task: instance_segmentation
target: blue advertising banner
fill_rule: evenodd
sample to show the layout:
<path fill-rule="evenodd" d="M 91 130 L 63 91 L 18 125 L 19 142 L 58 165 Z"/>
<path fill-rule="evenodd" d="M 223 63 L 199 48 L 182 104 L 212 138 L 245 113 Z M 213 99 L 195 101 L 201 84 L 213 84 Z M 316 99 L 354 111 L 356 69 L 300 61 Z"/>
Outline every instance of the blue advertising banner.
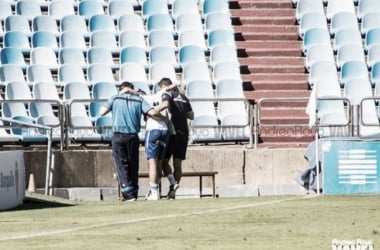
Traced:
<path fill-rule="evenodd" d="M 321 160 L 322 166 L 323 188 L 323 193 L 328 194 L 369 194 L 380 193 L 380 175 L 379 171 L 380 149 L 380 141 L 348 141 L 326 140 L 321 140 L 322 159 Z"/>

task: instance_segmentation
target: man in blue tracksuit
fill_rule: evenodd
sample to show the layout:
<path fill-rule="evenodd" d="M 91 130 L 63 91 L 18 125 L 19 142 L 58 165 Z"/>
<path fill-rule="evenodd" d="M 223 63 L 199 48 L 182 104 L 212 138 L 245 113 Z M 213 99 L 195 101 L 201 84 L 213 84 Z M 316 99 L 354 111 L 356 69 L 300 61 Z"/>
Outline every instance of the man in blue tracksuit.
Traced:
<path fill-rule="evenodd" d="M 140 96 L 132 93 L 128 93 L 127 89 L 133 89 L 133 84 L 129 82 L 123 82 L 120 86 L 120 91 L 118 95 L 112 96 L 100 110 L 100 115 L 104 115 L 112 111 L 113 123 L 112 128 L 113 132 L 112 145 L 113 155 L 119 183 L 121 188 L 121 192 L 125 200 L 129 201 L 133 201 L 137 199 L 138 193 L 139 151 L 139 139 L 138 134 L 140 130 L 140 124 L 142 115 L 145 114 L 150 116 L 154 116 L 158 114 L 153 107 Z"/>

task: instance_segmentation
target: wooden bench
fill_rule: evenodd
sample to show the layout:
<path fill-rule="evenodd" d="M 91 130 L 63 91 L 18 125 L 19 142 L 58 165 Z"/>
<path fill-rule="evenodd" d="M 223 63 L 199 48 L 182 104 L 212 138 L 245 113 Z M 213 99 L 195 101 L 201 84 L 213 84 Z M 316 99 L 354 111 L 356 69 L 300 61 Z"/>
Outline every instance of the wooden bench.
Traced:
<path fill-rule="evenodd" d="M 182 178 L 185 177 L 199 177 L 199 195 L 201 198 L 205 196 L 207 196 L 202 193 L 203 187 L 203 177 L 211 177 L 212 183 L 212 197 L 215 198 L 216 198 L 216 194 L 215 175 L 219 173 L 216 171 L 196 171 L 192 172 L 183 172 L 182 174 Z M 139 173 L 139 178 L 149 178 L 149 174 L 147 173 Z M 118 188 L 119 200 L 121 196 L 120 193 L 120 187 L 118 184 Z"/>

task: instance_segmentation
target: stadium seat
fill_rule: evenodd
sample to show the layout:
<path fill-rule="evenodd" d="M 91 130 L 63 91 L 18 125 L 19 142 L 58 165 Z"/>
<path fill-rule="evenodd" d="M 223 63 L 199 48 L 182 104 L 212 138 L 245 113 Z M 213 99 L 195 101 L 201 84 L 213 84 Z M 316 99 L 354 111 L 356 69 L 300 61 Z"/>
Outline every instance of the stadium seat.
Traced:
<path fill-rule="evenodd" d="M 368 13 L 370 13 L 380 9 L 380 2 L 375 0 L 360 0 L 358 3 L 357 12 L 357 16 L 359 20 L 364 18 L 364 16 Z"/>
<path fill-rule="evenodd" d="M 116 28 L 115 24 L 114 19 L 113 17 L 106 14 L 98 14 L 96 15 L 92 15 L 89 19 L 89 26 L 88 24 L 89 30 L 90 32 L 99 31 L 103 31 L 116 32 Z"/>
<path fill-rule="evenodd" d="M 146 22 L 146 31 L 149 33 L 155 30 L 165 30 L 169 31 L 173 33 L 173 35 L 175 34 L 174 29 L 174 25 L 171 16 L 167 13 L 162 13 L 158 14 L 150 15 Z"/>
<path fill-rule="evenodd" d="M 149 80 L 151 85 L 155 86 L 162 78 L 166 77 L 170 79 L 174 83 L 178 85 L 180 83 L 179 82 L 176 75 L 175 69 L 172 64 L 164 63 L 155 63 L 150 65 L 149 72 Z"/>
<path fill-rule="evenodd" d="M 341 46 L 338 51 L 337 54 L 336 62 L 338 69 L 346 62 L 349 61 L 361 61 L 365 62 L 365 60 L 364 51 L 362 46 L 357 44 L 347 44 Z"/>
<path fill-rule="evenodd" d="M 26 55 L 28 55 L 30 52 L 31 47 L 29 41 L 28 35 L 20 31 L 6 31 L 3 37 L 4 43 L 4 48 L 10 47 L 19 49 Z"/>
<path fill-rule="evenodd" d="M 172 31 L 166 30 L 154 30 L 150 32 L 149 31 L 147 40 L 150 49 L 157 46 L 167 46 L 171 47 L 176 50 L 178 50 L 177 49 Z"/>
<path fill-rule="evenodd" d="M 215 30 L 209 33 L 208 38 L 208 47 L 210 50 L 214 47 L 220 45 L 225 45 L 236 46 L 234 32 L 231 30 L 219 29 L 221 30 Z"/>
<path fill-rule="evenodd" d="M 339 83 L 338 75 L 338 71 L 334 62 L 328 61 L 321 61 L 314 63 L 311 67 L 309 73 L 309 84 L 312 88 L 316 82 L 321 81 L 328 79 L 329 82 L 334 82 Z"/>
<path fill-rule="evenodd" d="M 24 33 L 30 36 L 32 32 L 31 33 L 31 28 L 29 22 L 27 18 L 23 16 L 13 15 L 7 17 L 6 18 L 4 22 L 4 30 L 7 31 L 19 31 Z"/>
<path fill-rule="evenodd" d="M 367 60 L 367 64 L 368 68 L 371 68 L 375 63 L 380 61 L 380 44 L 375 45 L 371 46 L 369 50 L 368 51 Z"/>
<path fill-rule="evenodd" d="M 56 19 L 57 20 L 62 20 L 62 18 L 66 16 L 75 15 L 75 8 L 74 10 L 75 2 L 73 1 L 49 1 L 48 6 L 48 15 Z"/>
<path fill-rule="evenodd" d="M 46 47 L 38 47 L 32 49 L 30 55 L 30 64 L 32 65 L 36 64 L 45 65 L 49 67 L 52 70 L 56 71 L 58 67 L 58 60 L 56 54 L 52 48 Z"/>
<path fill-rule="evenodd" d="M 20 67 L 24 70 L 27 66 L 22 50 L 15 48 L 2 48 L 0 52 L 1 64 L 5 65 L 6 64 L 11 64 L 16 65 Z"/>
<path fill-rule="evenodd" d="M 217 98 L 245 98 L 243 91 L 243 82 L 235 79 L 226 79 L 220 81 L 216 84 L 216 88 L 215 93 Z"/>
<path fill-rule="evenodd" d="M 90 101 L 91 97 L 90 91 L 87 85 L 79 82 L 69 82 L 64 86 L 63 93 L 63 99 L 64 101 L 77 100 L 88 100 L 88 101 L 80 103 L 83 104 L 88 105 Z"/>
<path fill-rule="evenodd" d="M 217 46 L 214 46 L 210 52 L 209 63 L 211 67 L 213 67 L 217 64 L 223 62 L 232 62 L 239 63 L 237 54 L 237 50 L 235 46 L 225 45 L 221 45 Z"/>
<path fill-rule="evenodd" d="M 102 116 L 104 117 L 99 117 L 95 119 L 96 132 L 101 136 L 101 140 L 104 141 L 108 142 L 112 141 L 113 134 L 112 127 L 112 117 L 106 116 Z"/>
<path fill-rule="evenodd" d="M 11 8 L 11 3 L 7 1 L 0 1 L 0 22 L 5 20 L 8 16 L 12 16 L 13 15 L 12 6 Z"/>
<path fill-rule="evenodd" d="M 205 17 L 204 29 L 207 34 L 209 34 L 213 31 L 218 30 L 229 30 L 233 31 L 232 23 L 230 15 L 226 13 L 222 13 L 216 12 L 218 13 L 212 13 L 208 14 L 206 18 Z"/>
<path fill-rule="evenodd" d="M 89 65 L 94 64 L 106 64 L 110 66 L 111 66 L 112 69 L 116 69 L 120 66 L 117 64 L 115 64 L 112 54 L 112 53 L 109 49 L 102 47 L 90 47 L 88 51 L 87 52 L 87 57 L 86 55 L 87 61 L 87 62 Z"/>
<path fill-rule="evenodd" d="M 340 73 L 340 78 L 341 86 L 343 86 L 349 81 L 353 79 L 364 79 L 369 80 L 368 68 L 367 67 L 366 63 L 362 61 L 348 61 L 342 65 Z"/>
<path fill-rule="evenodd" d="M 119 32 L 127 31 L 128 30 L 132 30 L 144 33 L 145 35 L 145 29 L 142 17 L 140 15 L 136 14 L 127 14 L 120 16 L 118 20 L 117 25 Z"/>
<path fill-rule="evenodd" d="M 34 99 L 41 100 L 55 100 L 59 101 L 61 100 L 58 93 L 56 86 L 51 82 L 36 82 L 33 86 L 32 90 Z"/>
<path fill-rule="evenodd" d="M 248 116 L 244 101 L 218 101 L 218 104 L 217 115 L 221 122 L 221 125 L 236 126 L 242 126 L 246 127 L 248 124 Z M 243 133 L 247 136 L 248 136 L 248 133 Z M 232 138 L 227 138 L 230 139 Z M 241 139 L 243 138 L 238 138 Z"/>
<path fill-rule="evenodd" d="M 305 55 L 307 51 L 310 46 L 317 44 L 322 44 L 331 45 L 330 35 L 328 31 L 324 29 L 309 29 L 309 30 L 305 32 L 302 42 L 302 50 Z"/>
<path fill-rule="evenodd" d="M 59 44 L 61 49 L 66 48 L 73 48 L 80 49 L 85 52 L 86 50 L 87 52 L 87 47 L 84 35 L 81 33 L 77 31 L 65 31 L 60 34 Z"/>
<path fill-rule="evenodd" d="M 213 80 L 215 84 L 220 81 L 225 79 L 229 79 L 242 80 L 240 72 L 240 64 L 235 62 L 223 62 L 216 64 L 213 68 Z"/>
<path fill-rule="evenodd" d="M 61 125 L 60 121 L 56 116 L 52 115 L 42 115 L 44 116 L 39 116 L 36 121 L 36 124 L 42 125 L 47 127 L 51 127 L 52 131 L 52 140 L 55 141 L 60 141 L 61 139 Z M 39 134 L 47 136 L 47 134 L 49 131 L 50 130 L 38 128 L 37 130 Z"/>
<path fill-rule="evenodd" d="M 319 0 L 315 1 L 316 0 L 298 0 L 298 2 L 296 8 L 296 18 L 298 22 L 299 22 L 302 17 L 305 13 L 312 12 L 317 12 L 325 14 L 324 13 L 324 9 L 323 2 Z"/>
<path fill-rule="evenodd" d="M 103 6 L 103 3 L 100 1 L 85 0 L 81 0 L 78 4 L 78 13 L 79 15 L 84 17 L 87 20 L 89 20 L 91 16 L 96 15 L 105 14 Z"/>
<path fill-rule="evenodd" d="M 32 48 L 35 48 L 42 47 L 51 49 L 57 52 L 59 47 L 58 44 L 58 40 L 55 34 L 52 33 L 47 31 L 37 31 L 33 33 L 32 36 L 31 42 Z"/>
<path fill-rule="evenodd" d="M 18 82 L 25 82 L 25 78 L 23 73 L 23 69 L 20 66 L 11 64 L 3 64 L 5 65 L 0 65 L 0 82 L 2 86 L 6 86 L 9 82 L 17 81 Z"/>
<path fill-rule="evenodd" d="M 57 85 L 57 83 L 54 79 L 51 71 L 49 67 L 45 65 L 29 65 L 27 69 L 27 74 L 26 74 L 28 82 L 33 85 L 39 82 L 48 82 Z"/>
<path fill-rule="evenodd" d="M 301 39 L 304 37 L 305 32 L 306 32 L 311 29 L 319 29 L 328 30 L 328 28 L 326 18 L 324 14 L 319 12 L 308 12 L 303 15 L 299 22 L 300 22 L 298 30 L 298 34 Z"/>
<path fill-rule="evenodd" d="M 313 64 L 319 61 L 328 61 L 334 63 L 335 63 L 335 59 L 333 50 L 331 46 L 332 45 L 322 44 L 318 44 L 314 45 L 311 45 L 306 54 L 305 63 L 305 68 L 309 71 Z"/>
<path fill-rule="evenodd" d="M 71 82 L 81 83 L 86 84 L 87 82 L 82 67 L 74 64 L 68 64 L 64 65 L 60 65 L 58 69 L 58 81 L 59 85 L 64 86 Z"/>
<path fill-rule="evenodd" d="M 78 48 L 63 48 L 59 50 L 58 56 L 59 64 L 75 64 L 80 66 L 84 69 L 88 68 L 87 67 L 85 56 L 82 49 Z"/>
<path fill-rule="evenodd" d="M 3 103 L 2 106 L 2 116 L 5 118 L 12 118 L 18 116 L 30 117 L 29 116 L 29 115 L 26 107 L 24 103 L 14 102 L 10 103 Z"/>
<path fill-rule="evenodd" d="M 191 140 L 195 142 L 221 141 L 221 135 L 218 130 L 219 124 L 218 126 L 218 121 L 216 115 L 198 115 L 194 117 L 194 118 L 191 122 Z M 194 106 L 194 102 L 190 105 Z"/>
<path fill-rule="evenodd" d="M 203 63 L 207 63 L 206 61 L 206 57 L 203 48 L 195 45 L 190 45 L 182 47 L 179 51 L 178 58 L 180 66 L 183 68 L 186 64 L 191 63 L 198 62 Z"/>
<path fill-rule="evenodd" d="M 198 1 L 196 0 L 190 0 L 186 1 L 174 1 L 172 5 L 172 18 L 177 21 L 178 21 L 177 18 L 182 15 L 185 14 L 191 14 L 191 13 L 195 14 L 199 14 L 199 10 Z"/>
<path fill-rule="evenodd" d="M 103 47 L 108 49 L 113 53 L 119 53 L 119 47 L 116 38 L 116 34 L 115 32 L 105 31 L 95 31 L 90 34 L 90 46 L 93 47 Z M 88 0 L 86 1 L 90 1 L 92 0 Z"/>
<path fill-rule="evenodd" d="M 374 63 L 371 69 L 370 74 L 370 81 L 371 79 L 372 86 L 378 86 L 380 81 L 380 62 L 375 62 L 377 63 Z"/>
<path fill-rule="evenodd" d="M 92 92 L 92 98 L 95 99 L 108 99 L 118 93 L 117 89 L 114 83 L 106 82 L 98 82 L 93 85 Z"/>
<path fill-rule="evenodd" d="M 373 96 L 372 92 L 372 88 L 370 83 L 368 79 L 352 79 L 354 80 L 347 81 L 344 87 L 343 92 L 343 96 L 346 97 L 350 100 L 350 104 L 353 105 L 360 105 L 361 100 L 366 97 L 371 97 Z"/>
<path fill-rule="evenodd" d="M 134 13 L 134 9 L 132 1 L 120 0 L 111 0 L 113 1 L 108 1 L 108 14 L 114 18 L 116 20 L 121 16 L 125 15 L 126 14 L 132 14 Z"/>
<path fill-rule="evenodd" d="M 47 141 L 47 137 L 38 133 L 37 129 L 34 127 L 27 127 L 16 122 L 11 122 L 10 126 L 12 127 L 11 129 L 11 133 L 20 137 L 20 140 L 25 143 L 28 142 L 30 143 L 43 142 Z M 12 117 L 12 119 L 23 123 L 23 124 L 27 124 L 34 125 L 35 123 L 34 119 L 31 118 L 26 116 L 14 116 L 16 117 Z"/>
<path fill-rule="evenodd" d="M 140 32 L 133 30 L 128 30 L 121 32 L 119 36 L 119 47 L 122 49 L 126 47 L 139 47 L 147 51 L 147 47 L 146 43 L 145 36 L 144 32 Z"/>
<path fill-rule="evenodd" d="M 138 63 L 125 63 L 120 65 L 119 76 L 119 81 L 124 82 L 122 81 L 136 82 L 134 81 L 140 82 L 144 82 L 148 84 L 149 83 L 145 68 L 142 64 Z"/>
<path fill-rule="evenodd" d="M 362 17 L 361 25 L 360 29 L 363 36 L 370 30 L 376 28 L 380 28 L 380 8 L 378 12 L 370 12 L 366 14 Z"/>
<path fill-rule="evenodd" d="M 365 36 L 364 44 L 364 48 L 367 53 L 368 51 L 372 45 L 375 45 L 380 44 L 380 28 L 369 29 Z"/>
<path fill-rule="evenodd" d="M 202 14 L 205 19 L 211 14 L 216 13 L 221 13 L 230 14 L 229 5 L 228 6 L 228 1 L 224 0 L 214 1 L 216 0 L 204 0 L 203 2 L 202 9 Z"/>
<path fill-rule="evenodd" d="M 204 32 L 200 30 L 188 30 L 180 33 L 178 39 L 178 47 L 179 49 L 182 47 L 189 45 L 194 45 L 202 47 L 204 50 L 205 51 L 209 50 L 206 44 L 206 40 L 204 34 Z"/>
<path fill-rule="evenodd" d="M 78 32 L 84 35 L 84 36 L 88 36 L 88 29 L 87 27 L 85 18 L 81 16 L 77 15 L 66 15 L 68 16 L 64 16 L 60 22 L 60 29 L 61 33 L 68 31 L 73 31 Z"/>
<path fill-rule="evenodd" d="M 145 0 L 142 4 L 141 16 L 146 20 L 151 16 L 157 14 L 169 14 L 168 10 L 168 6 L 166 0 Z"/>
<path fill-rule="evenodd" d="M 174 48 L 166 46 L 158 46 L 151 48 L 149 54 L 149 63 L 152 64 L 161 62 L 170 64 L 177 69 L 179 69 L 179 65 L 177 61 L 176 53 Z"/>
<path fill-rule="evenodd" d="M 182 83 L 186 86 L 190 81 L 199 80 L 211 81 L 210 73 L 209 68 L 207 63 L 190 63 L 192 64 L 187 64 L 182 70 Z"/>
<path fill-rule="evenodd" d="M 215 98 L 214 92 L 211 81 L 201 80 L 193 80 L 195 81 L 190 81 L 186 86 L 186 96 L 191 99 L 192 98 L 211 98 L 209 99 Z"/>
<path fill-rule="evenodd" d="M 146 53 L 145 49 L 144 49 L 140 47 L 126 47 L 122 49 L 120 53 L 120 62 L 121 64 L 128 63 L 137 63 L 142 65 L 146 69 L 148 69 L 148 62 Z"/>
<path fill-rule="evenodd" d="M 56 36 L 58 36 L 60 32 L 58 28 L 58 25 L 56 19 L 48 15 L 41 15 L 39 16 L 35 16 L 32 20 L 32 30 L 33 32 L 42 31 L 50 32 L 54 34 Z"/>
<path fill-rule="evenodd" d="M 358 23 L 358 21 L 355 13 L 347 12 L 340 12 L 335 14 L 334 14 L 331 19 L 330 28 L 330 33 L 333 37 L 334 36 L 336 32 L 342 29 L 355 29 L 359 30 Z"/>
<path fill-rule="evenodd" d="M 10 82 L 6 85 L 5 92 L 5 99 L 8 100 L 31 100 L 32 98 L 31 92 L 28 84 L 24 81 L 12 81 L 14 82 Z"/>
<path fill-rule="evenodd" d="M 2 128 L 3 124 L 4 126 L 3 121 L 0 120 L 0 142 L 3 143 L 12 142 L 16 142 L 20 140 L 20 137 L 15 135 L 10 134 L 3 126 Z M 1 5 L 0 7 L 1 9 Z"/>
<path fill-rule="evenodd" d="M 338 13 L 345 12 L 349 12 L 355 14 L 356 12 L 355 7 L 353 1 L 341 0 L 328 0 L 327 7 L 326 16 L 328 20 L 331 20 L 334 15 Z"/>
<path fill-rule="evenodd" d="M 41 7 L 39 3 L 36 1 L 24 0 L 20 0 L 16 2 L 16 14 L 19 15 L 26 17 L 30 21 L 36 16 L 42 15 Z"/>
<path fill-rule="evenodd" d="M 114 75 L 111 66 L 107 64 L 95 63 L 97 64 L 90 64 L 87 69 L 87 77 L 88 83 L 93 85 L 99 82 L 109 82 L 115 84 L 117 83 L 115 79 L 114 80 Z"/>
<path fill-rule="evenodd" d="M 175 25 L 175 30 L 180 37 L 182 33 L 188 31 L 198 31 L 204 34 L 204 26 L 203 26 L 201 17 L 199 13 L 188 13 L 180 15 L 176 18 Z"/>
<path fill-rule="evenodd" d="M 94 126 L 92 122 L 90 117 L 86 116 L 72 116 L 69 121 L 70 131 L 70 135 L 74 141 L 79 142 L 98 142 L 102 140 L 102 136 L 99 134 L 94 130 Z"/>
<path fill-rule="evenodd" d="M 362 38 L 360 33 L 359 30 L 355 29 L 342 29 L 335 33 L 335 36 L 333 41 L 334 45 L 333 47 L 335 52 L 339 50 L 342 45 L 351 44 L 355 44 L 361 46 L 362 46 Z"/>

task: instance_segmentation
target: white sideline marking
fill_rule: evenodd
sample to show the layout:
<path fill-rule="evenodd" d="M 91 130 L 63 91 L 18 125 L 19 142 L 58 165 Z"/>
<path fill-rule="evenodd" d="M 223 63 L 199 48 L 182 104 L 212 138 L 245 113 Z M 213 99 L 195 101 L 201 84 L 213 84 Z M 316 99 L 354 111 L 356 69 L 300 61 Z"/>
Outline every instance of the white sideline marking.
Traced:
<path fill-rule="evenodd" d="M 77 231 L 88 230 L 103 227 L 114 226 L 116 225 L 127 224 L 157 220 L 171 218 L 175 218 L 194 215 L 201 215 L 213 213 L 218 212 L 228 211 L 241 209 L 275 204 L 284 202 L 289 201 L 306 199 L 315 197 L 319 196 L 303 196 L 301 197 L 296 197 L 258 203 L 236 206 L 220 208 L 210 209 L 207 210 L 190 212 L 182 214 L 174 214 L 162 216 L 155 216 L 143 218 L 127 220 L 123 221 L 97 224 L 93 225 L 74 228 L 53 231 L 43 232 L 25 235 L 12 236 L 4 238 L 0 238 L 0 241 L 16 240 L 21 239 L 25 239 L 44 236 L 48 236 L 60 234 L 76 232 Z"/>

